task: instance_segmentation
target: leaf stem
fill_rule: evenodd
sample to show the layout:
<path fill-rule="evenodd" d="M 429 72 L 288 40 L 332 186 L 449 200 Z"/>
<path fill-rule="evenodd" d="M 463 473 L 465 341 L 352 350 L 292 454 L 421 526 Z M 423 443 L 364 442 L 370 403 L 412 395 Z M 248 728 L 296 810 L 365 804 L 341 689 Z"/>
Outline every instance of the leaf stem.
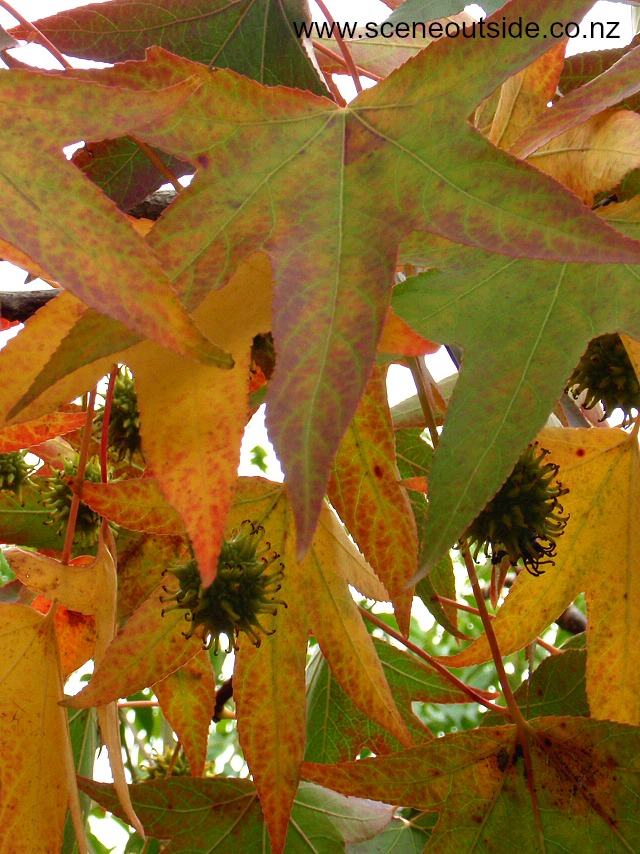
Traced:
<path fill-rule="evenodd" d="M 461 539 L 460 547 L 479 612 L 483 625 L 505 701 L 513 722 L 519 730 L 531 731 L 531 726 L 524 718 L 515 698 L 508 679 L 497 638 L 493 629 L 491 617 L 488 612 L 480 586 L 474 562 L 472 558 L 467 542 Z"/>
<path fill-rule="evenodd" d="M 429 383 L 425 372 L 426 370 L 422 357 L 410 357 L 405 361 L 411 372 L 417 391 L 419 401 L 423 412 L 434 449 L 437 448 L 440 439 L 437 429 L 437 425 L 434 412 L 433 400 Z"/>
<path fill-rule="evenodd" d="M 436 670 L 441 675 L 459 689 L 468 695 L 471 700 L 502 716 L 508 716 L 510 710 L 502 706 L 495 704 L 488 700 L 479 692 L 459 679 L 428 653 L 382 621 L 381 619 L 359 605 L 361 616 L 399 642 Z"/>
<path fill-rule="evenodd" d="M 33 40 L 49 51 L 49 52 L 62 66 L 66 71 L 73 67 L 66 58 L 58 49 L 39 29 L 36 25 L 23 16 L 8 3 L 4 0 L 0 0 L 0 7 L 3 8 L 22 25 L 33 33 L 34 37 Z"/>
<path fill-rule="evenodd" d="M 89 394 L 86 413 L 85 422 L 79 456 L 77 471 L 73 479 L 72 490 L 72 499 L 61 560 L 62 564 L 68 564 L 70 560 L 80 502 L 80 498 L 87 462 L 96 396 L 96 391 L 94 387 Z"/>
<path fill-rule="evenodd" d="M 172 171 L 167 166 L 153 149 L 146 143 L 137 137 L 130 135 L 129 138 L 149 160 L 166 180 L 172 185 L 178 194 L 184 189 Z"/>
<path fill-rule="evenodd" d="M 362 86 L 356 66 L 350 51 L 336 27 L 335 22 L 332 16 L 323 0 L 316 0 L 318 6 L 325 17 L 330 27 L 333 26 L 333 35 L 341 51 L 347 69 L 353 80 L 357 93 L 362 92 Z"/>
<path fill-rule="evenodd" d="M 101 430 L 100 460 L 101 472 L 101 479 L 102 483 L 107 483 L 108 479 L 108 437 L 115 384 L 118 373 L 118 367 L 116 364 L 110 373 L 108 386 L 105 400 Z"/>
<path fill-rule="evenodd" d="M 327 47 L 317 40 L 313 40 L 312 45 L 317 52 L 322 53 L 336 62 L 346 67 L 346 63 L 344 57 Z M 361 74 L 370 78 L 378 82 L 384 79 L 383 77 L 372 72 L 356 64 L 354 65 L 359 75 Z"/>
<path fill-rule="evenodd" d="M 476 615 L 480 614 L 479 609 L 440 595 L 436 593 L 435 597 L 439 602 L 452 605 L 460 610 Z M 563 651 L 539 637 L 536 639 L 536 643 L 552 654 L 559 654 Z M 495 619 L 495 615 L 489 614 L 491 620 Z"/>

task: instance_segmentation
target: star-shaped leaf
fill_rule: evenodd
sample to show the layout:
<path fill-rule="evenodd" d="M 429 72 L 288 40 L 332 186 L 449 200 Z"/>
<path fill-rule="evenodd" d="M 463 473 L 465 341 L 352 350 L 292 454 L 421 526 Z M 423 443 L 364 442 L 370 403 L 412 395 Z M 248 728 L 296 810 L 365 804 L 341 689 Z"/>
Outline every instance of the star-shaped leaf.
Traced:
<path fill-rule="evenodd" d="M 508 838 L 511 849 L 532 852 L 596 850 L 633 851 L 640 845 L 640 834 L 636 819 L 640 805 L 639 766 L 640 730 L 623 725 L 580 718 L 550 717 L 533 721 L 534 731 L 526 738 L 532 764 L 526 769 L 522 746 L 514 726 L 481 729 L 450 735 L 393 755 L 337 765 L 304 764 L 303 776 L 344 793 L 438 812 L 440 816 L 428 846 L 433 850 L 448 854 L 500 849 Z"/>
<path fill-rule="evenodd" d="M 387 308 L 390 283 L 399 240 L 410 231 L 427 230 L 496 252 L 560 260 L 639 261 L 638 247 L 612 232 L 554 182 L 493 147 L 467 124 L 466 116 L 505 79 L 543 53 L 548 42 L 501 39 L 494 41 L 445 39 L 434 44 L 344 109 L 309 93 L 276 87 L 267 89 L 227 71 L 210 71 L 155 49 L 146 62 L 78 74 L 111 83 L 133 79 L 144 89 L 160 76 L 167 84 L 194 77 L 202 83 L 183 110 L 175 110 L 171 123 L 156 123 L 136 132 L 144 141 L 187 160 L 199 169 L 194 181 L 171 205 L 148 238 L 187 306 L 196 305 L 208 288 L 223 284 L 244 255 L 264 246 L 271 257 L 275 286 L 273 330 L 279 362 L 268 392 L 268 425 L 289 482 L 302 552 L 311 542 L 333 457 L 365 386 Z M 587 10 L 589 3 L 565 0 L 560 6 L 519 0 L 509 6 L 508 18 L 533 14 L 542 28 L 554 21 Z M 381 202 L 373 208 L 369 202 L 373 193 Z"/>

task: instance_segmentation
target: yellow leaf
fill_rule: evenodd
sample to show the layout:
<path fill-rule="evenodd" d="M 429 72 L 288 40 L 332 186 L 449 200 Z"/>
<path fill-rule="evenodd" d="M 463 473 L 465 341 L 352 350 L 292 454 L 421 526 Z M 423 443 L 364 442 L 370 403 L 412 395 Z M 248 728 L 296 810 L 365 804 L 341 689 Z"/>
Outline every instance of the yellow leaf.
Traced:
<path fill-rule="evenodd" d="M 614 188 L 626 174 L 640 165 L 640 115 L 627 110 L 616 110 L 602 112 L 560 135 L 528 157 L 528 161 L 547 174 L 555 178 L 579 196 L 586 204 L 591 205 L 596 193 Z"/>
<path fill-rule="evenodd" d="M 53 355 L 64 337 L 87 309 L 80 301 L 65 291 L 44 306 L 26 322 L 25 327 L 16 337 L 9 341 L 0 354 L 0 372 L 2 376 L 0 387 L 0 427 L 7 424 L 8 414 Z M 44 413 L 39 412 L 37 417 Z"/>
<path fill-rule="evenodd" d="M 134 372 L 141 416 L 141 428 L 144 453 L 167 500 L 178 510 L 188 532 L 200 568 L 203 584 L 207 587 L 214 579 L 227 516 L 234 497 L 240 448 L 248 411 L 248 384 L 251 344 L 256 333 L 269 331 L 271 320 L 271 271 L 267 256 L 258 253 L 244 262 L 223 290 L 211 292 L 195 315 L 200 328 L 233 354 L 235 367 L 225 371 L 201 364 L 165 350 L 150 342 L 145 342 L 131 350 L 128 362 Z"/>
<path fill-rule="evenodd" d="M 637 556 L 640 552 L 640 462 L 637 438 L 619 429 L 604 430 L 546 428 L 538 436 L 539 445 L 551 452 L 549 459 L 560 466 L 558 478 L 569 491 L 561 501 L 570 518 L 564 533 L 557 541 L 557 554 L 553 563 L 540 578 L 521 571 L 493 624 L 502 654 L 507 655 L 527 645 L 566 608 L 581 591 L 586 593 L 588 616 L 587 693 L 592 716 L 640 726 L 640 646 L 636 641 L 637 625 L 640 620 L 640 576 L 637 571 Z M 485 661 L 491 657 L 486 637 L 482 635 L 462 653 L 440 660 L 449 666 L 460 667 Z"/>
<path fill-rule="evenodd" d="M 0 604 L 0 720 L 0 773 L 2 784 L 0 791 L 0 837 L 3 852 L 60 852 L 66 811 L 70 800 L 78 816 L 79 809 L 66 712 L 59 704 L 63 697 L 55 642 L 53 621 L 25 606 Z M 80 851 L 87 851 L 83 841 L 79 841 Z"/>

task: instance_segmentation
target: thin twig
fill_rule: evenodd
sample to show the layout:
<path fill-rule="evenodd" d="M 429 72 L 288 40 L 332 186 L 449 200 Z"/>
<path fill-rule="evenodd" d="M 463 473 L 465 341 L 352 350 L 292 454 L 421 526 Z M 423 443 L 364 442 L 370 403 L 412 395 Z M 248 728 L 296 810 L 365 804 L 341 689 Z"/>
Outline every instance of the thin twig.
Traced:
<path fill-rule="evenodd" d="M 325 17 L 329 25 L 333 30 L 333 35 L 339 47 L 345 62 L 346 67 L 353 80 L 357 93 L 361 93 L 363 89 L 355 63 L 348 47 L 344 41 L 336 26 L 332 16 L 323 0 L 316 0 L 318 6 Z"/>
<path fill-rule="evenodd" d="M 108 479 L 108 437 L 115 384 L 118 373 L 118 367 L 116 364 L 110 373 L 108 387 L 105 399 L 101 429 L 100 463 L 101 467 L 101 479 L 102 483 L 107 483 Z"/>
<path fill-rule="evenodd" d="M 468 695 L 472 701 L 482 705 L 488 709 L 504 716 L 509 716 L 509 710 L 486 699 L 473 688 L 459 679 L 435 659 L 425 651 L 385 623 L 374 614 L 359 606 L 362 617 L 398 641 L 427 663 L 456 687 Z"/>
<path fill-rule="evenodd" d="M 341 107 L 346 107 L 347 102 L 342 95 L 334 81 L 330 73 L 321 68 L 322 73 L 327 87 L 333 96 L 337 104 Z"/>
<path fill-rule="evenodd" d="M 154 708 L 159 707 L 159 702 L 156 700 L 133 700 L 129 701 L 118 701 L 118 708 L 142 708 L 149 707 Z"/>
<path fill-rule="evenodd" d="M 68 564 L 70 560 L 80 502 L 80 497 L 88 458 L 88 454 L 91 437 L 93 417 L 96 397 L 95 387 L 89 394 L 82 440 L 79 455 L 77 471 L 73 479 L 72 498 L 61 560 L 62 564 Z"/>

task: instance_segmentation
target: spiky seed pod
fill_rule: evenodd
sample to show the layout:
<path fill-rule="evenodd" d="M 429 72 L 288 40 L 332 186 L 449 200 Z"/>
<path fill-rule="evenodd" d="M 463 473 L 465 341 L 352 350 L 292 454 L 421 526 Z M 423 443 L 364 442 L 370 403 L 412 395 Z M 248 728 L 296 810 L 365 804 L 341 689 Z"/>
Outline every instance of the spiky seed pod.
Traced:
<path fill-rule="evenodd" d="M 558 499 L 569 491 L 555 480 L 558 473 L 558 465 L 543 461 L 550 451 L 538 448 L 537 443 L 533 443 L 526 450 L 516 464 L 509 478 L 468 529 L 467 536 L 471 545 L 475 545 L 474 560 L 482 548 L 487 557 L 491 553 L 492 564 L 498 564 L 506 556 L 513 566 L 520 560 L 531 574 L 538 575 L 542 573 L 539 565 L 552 563 L 556 552 L 556 538 L 562 534 L 569 516 L 563 516 L 563 509 Z"/>
<path fill-rule="evenodd" d="M 76 476 L 78 463 L 78 453 L 73 461 L 65 460 L 65 467 L 63 472 L 57 472 L 55 476 L 47 478 L 43 488 L 41 501 L 51 517 L 48 523 L 57 525 L 56 533 L 61 534 L 68 521 L 74 492 L 68 484 L 69 479 Z M 79 508 L 75 529 L 74 542 L 84 548 L 89 548 L 97 542 L 101 521 L 100 515 L 81 502 Z M 91 482 L 97 483 L 101 481 L 101 471 L 97 459 L 88 461 L 85 471 L 84 479 Z"/>
<path fill-rule="evenodd" d="M 584 409 L 592 409 L 600 400 L 604 409 L 603 420 L 617 408 L 624 410 L 625 422 L 631 417 L 631 410 L 640 410 L 640 384 L 623 342 L 619 334 L 606 334 L 593 339 L 589 344 L 568 382 L 567 389 L 576 399 L 583 391 L 585 395 Z"/>
<path fill-rule="evenodd" d="M 162 602 L 175 602 L 170 606 L 163 609 L 163 613 L 177 608 L 186 610 L 185 619 L 191 624 L 184 637 L 191 638 L 200 626 L 205 647 L 219 649 L 221 634 L 226 636 L 231 650 L 241 631 L 245 632 L 256 646 L 260 645 L 262 635 L 272 634 L 259 621 L 263 614 L 277 615 L 277 606 L 287 607 L 285 602 L 274 597 L 281 588 L 280 582 L 284 575 L 284 566 L 278 562 L 279 556 L 267 541 L 262 545 L 264 529 L 246 520 L 230 540 L 223 541 L 215 581 L 204 591 L 201 586 L 199 569 L 195 560 L 170 570 L 179 582 L 179 590 L 164 589 L 167 595 L 160 598 Z"/>
<path fill-rule="evenodd" d="M 123 366 L 119 369 L 114 386 L 114 390 L 109 422 L 108 435 L 109 446 L 118 460 L 130 459 L 136 454 L 141 452 L 140 417 L 134 379 L 128 368 Z M 96 415 L 96 426 L 100 429 L 104 419 L 104 407 L 100 407 Z"/>
<path fill-rule="evenodd" d="M 0 454 L 0 490 L 9 491 L 15 494 L 20 502 L 22 499 L 22 488 L 26 482 L 32 469 L 27 463 L 23 453 L 18 451 Z"/>
<path fill-rule="evenodd" d="M 146 779 L 162 779 L 167 777 L 169 769 L 171 769 L 171 776 L 190 776 L 190 767 L 183 751 L 180 751 L 175 762 L 173 762 L 173 756 L 175 748 L 170 746 L 165 749 L 164 753 L 160 754 L 154 750 L 153 755 L 147 762 L 140 765 L 140 770 L 146 775 Z"/>

